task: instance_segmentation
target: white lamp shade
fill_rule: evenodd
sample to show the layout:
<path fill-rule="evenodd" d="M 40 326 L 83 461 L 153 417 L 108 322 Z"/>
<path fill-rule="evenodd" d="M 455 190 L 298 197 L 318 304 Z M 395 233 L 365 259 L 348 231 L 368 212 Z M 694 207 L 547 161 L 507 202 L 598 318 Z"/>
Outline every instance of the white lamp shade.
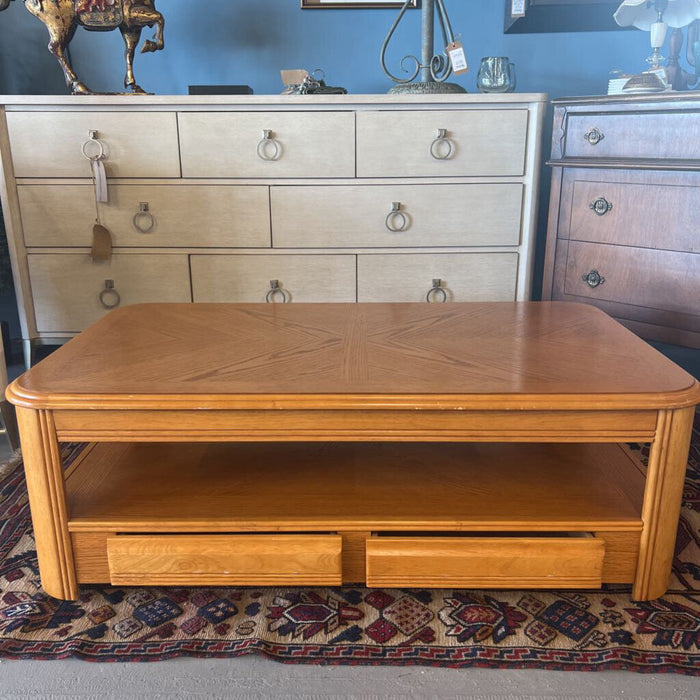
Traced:
<path fill-rule="evenodd" d="M 623 0 L 613 16 L 619 26 L 632 26 L 645 31 L 650 31 L 652 24 L 657 22 L 658 14 L 654 7 L 654 3 L 647 0 Z M 668 0 L 668 5 L 663 14 L 663 22 L 674 28 L 678 28 L 686 26 L 696 19 L 700 19 L 700 0 Z"/>

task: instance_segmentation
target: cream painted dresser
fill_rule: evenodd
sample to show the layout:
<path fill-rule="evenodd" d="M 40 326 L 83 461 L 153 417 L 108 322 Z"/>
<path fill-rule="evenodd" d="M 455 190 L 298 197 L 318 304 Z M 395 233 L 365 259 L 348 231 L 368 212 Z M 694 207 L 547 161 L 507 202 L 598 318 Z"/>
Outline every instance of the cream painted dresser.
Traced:
<path fill-rule="evenodd" d="M 32 343 L 61 343 L 104 315 L 110 307 L 143 302 L 339 302 L 527 300 L 530 296 L 542 123 L 547 96 L 537 94 L 445 96 L 294 96 L 196 97 L 175 96 L 1 97 L 2 201 L 13 267 L 26 357 L 30 359 Z M 110 260 L 92 260 L 92 228 L 97 215 L 112 234 L 113 250 Z M 108 202 L 96 205 L 89 158 L 101 155 L 108 181 Z"/>

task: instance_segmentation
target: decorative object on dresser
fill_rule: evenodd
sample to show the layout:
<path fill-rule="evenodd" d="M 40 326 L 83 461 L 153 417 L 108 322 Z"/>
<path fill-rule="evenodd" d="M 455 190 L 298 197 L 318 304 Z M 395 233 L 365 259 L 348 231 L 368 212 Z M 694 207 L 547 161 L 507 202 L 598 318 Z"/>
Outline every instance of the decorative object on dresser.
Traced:
<path fill-rule="evenodd" d="M 550 164 L 553 168 L 543 290 L 543 298 L 585 301 L 602 308 L 644 338 L 700 349 L 700 241 L 697 215 L 700 205 L 700 94 L 664 94 L 641 96 L 587 97 L 554 100 L 554 123 Z"/>
<path fill-rule="evenodd" d="M 446 82 L 452 73 L 465 73 L 468 68 L 461 43 L 455 40 L 448 14 L 443 0 L 422 0 L 421 10 L 422 14 L 421 33 L 421 60 L 412 55 L 403 56 L 401 66 L 405 73 L 410 72 L 404 67 L 404 63 L 415 62 L 414 72 L 407 78 L 398 78 L 388 68 L 386 62 L 386 51 L 391 40 L 406 11 L 411 5 L 410 0 L 405 1 L 382 46 L 380 57 L 382 69 L 387 76 L 397 84 L 389 92 L 394 94 L 437 93 L 462 93 L 467 91 L 459 85 Z M 435 35 L 434 36 L 436 10 L 443 40 L 444 53 L 436 55 L 434 51 Z M 420 75 L 420 82 L 412 82 Z"/>
<path fill-rule="evenodd" d="M 4 176 L 3 201 L 26 359 L 33 343 L 61 343 L 105 314 L 109 305 L 161 301 L 299 302 L 424 301 L 437 278 L 449 301 L 526 300 L 530 297 L 544 94 L 421 96 L 108 96 L 79 104 L 71 97 L 20 96 L 0 108 L 0 138 Z M 95 212 L 90 166 L 80 150 L 91 130 L 103 144 L 110 202 L 99 204 L 100 221 L 112 233 L 113 251 L 109 261 L 93 262 L 89 255 Z M 429 300 L 439 302 L 443 295 L 433 291 Z"/>
<path fill-rule="evenodd" d="M 141 53 L 164 49 L 164 18 L 155 8 L 155 0 L 25 0 L 24 4 L 28 11 L 45 24 L 50 37 L 49 50 L 55 55 L 63 70 L 67 86 L 73 94 L 92 94 L 91 90 L 79 79 L 72 66 L 69 53 L 69 44 L 77 28 L 81 26 L 90 31 L 103 31 L 119 28 L 125 43 L 126 74 L 124 82 L 125 88 L 135 93 L 144 93 L 143 89 L 136 83 L 133 71 L 133 59 L 144 27 L 156 27 L 155 39 L 145 41 L 141 49 Z M 8 7 L 12 0 L 0 0 L 0 11 Z"/>

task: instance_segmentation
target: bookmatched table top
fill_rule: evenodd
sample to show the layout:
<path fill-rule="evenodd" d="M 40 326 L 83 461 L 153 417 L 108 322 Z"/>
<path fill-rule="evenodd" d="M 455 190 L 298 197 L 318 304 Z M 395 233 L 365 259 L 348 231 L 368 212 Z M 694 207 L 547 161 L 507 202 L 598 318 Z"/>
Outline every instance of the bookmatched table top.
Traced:
<path fill-rule="evenodd" d="M 8 389 L 8 399 L 25 408 L 200 408 L 428 408 L 556 409 L 681 408 L 700 402 L 700 387 L 694 378 L 602 312 L 589 305 L 559 302 L 396 304 L 149 304 L 129 306 L 112 312 L 17 379 Z"/>

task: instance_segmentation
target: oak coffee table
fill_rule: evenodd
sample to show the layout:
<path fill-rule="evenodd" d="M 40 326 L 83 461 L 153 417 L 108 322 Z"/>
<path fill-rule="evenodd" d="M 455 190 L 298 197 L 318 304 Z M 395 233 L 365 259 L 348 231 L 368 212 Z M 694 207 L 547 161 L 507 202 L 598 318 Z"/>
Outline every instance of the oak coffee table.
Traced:
<path fill-rule="evenodd" d="M 17 379 L 6 393 L 17 408 L 42 584 L 55 598 L 76 599 L 82 583 L 133 585 L 337 585 L 347 582 L 396 587 L 597 588 L 604 583 L 631 583 L 635 600 L 662 596 L 668 585 L 695 404 L 700 403 L 700 385 L 688 374 L 596 308 L 576 303 L 364 304 L 146 304 L 115 310 Z M 77 459 L 64 471 L 62 442 L 88 443 Z M 624 444 L 651 442 L 648 468 L 644 468 Z"/>

